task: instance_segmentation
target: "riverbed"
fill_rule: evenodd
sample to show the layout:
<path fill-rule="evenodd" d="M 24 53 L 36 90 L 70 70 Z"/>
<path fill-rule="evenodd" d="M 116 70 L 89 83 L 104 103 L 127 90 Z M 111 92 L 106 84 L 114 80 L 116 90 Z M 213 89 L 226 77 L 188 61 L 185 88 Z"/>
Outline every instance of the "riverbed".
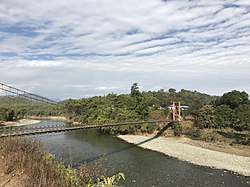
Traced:
<path fill-rule="evenodd" d="M 97 130 L 82 130 L 78 131 L 75 131 L 60 133 L 47 134 L 32 136 L 34 138 L 42 141 L 47 149 L 59 160 L 63 159 L 66 165 L 70 164 L 74 167 L 78 167 L 80 163 L 90 164 L 101 159 L 102 159 L 102 167 L 105 171 L 107 175 L 113 175 L 122 172 L 126 175 L 126 180 L 120 184 L 130 187 L 150 187 L 155 186 L 159 187 L 172 186 L 230 186 L 234 187 L 241 186 L 250 186 L 250 177 L 245 177 L 225 170 L 215 169 L 194 165 L 194 164 L 179 160 L 154 151 L 146 150 L 131 144 L 125 142 L 113 136 L 101 133 Z M 41 123 L 36 124 L 41 126 L 53 123 L 65 123 L 61 121 L 42 120 Z"/>

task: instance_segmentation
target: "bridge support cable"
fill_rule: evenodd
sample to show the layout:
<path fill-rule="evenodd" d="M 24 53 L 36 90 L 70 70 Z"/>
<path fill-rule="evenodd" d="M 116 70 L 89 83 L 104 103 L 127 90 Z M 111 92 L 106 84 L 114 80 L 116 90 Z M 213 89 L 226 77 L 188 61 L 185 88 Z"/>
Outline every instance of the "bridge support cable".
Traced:
<path fill-rule="evenodd" d="M 32 93 L 16 88 L 2 83 L 0 83 L 0 90 L 1 96 L 10 96 L 10 98 L 11 98 L 15 97 L 13 96 L 25 98 L 32 101 L 44 103 L 53 104 L 57 104 L 57 102 L 42 96 Z"/>

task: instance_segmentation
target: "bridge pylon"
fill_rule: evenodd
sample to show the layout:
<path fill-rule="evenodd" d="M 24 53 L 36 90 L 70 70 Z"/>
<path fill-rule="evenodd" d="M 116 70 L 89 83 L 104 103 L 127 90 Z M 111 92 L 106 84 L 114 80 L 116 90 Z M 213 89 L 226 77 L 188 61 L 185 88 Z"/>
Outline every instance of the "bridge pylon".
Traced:
<path fill-rule="evenodd" d="M 180 110 L 181 112 L 181 107 L 180 102 L 173 102 L 172 111 L 172 115 L 173 121 L 180 121 L 181 119 L 181 114 Z"/>

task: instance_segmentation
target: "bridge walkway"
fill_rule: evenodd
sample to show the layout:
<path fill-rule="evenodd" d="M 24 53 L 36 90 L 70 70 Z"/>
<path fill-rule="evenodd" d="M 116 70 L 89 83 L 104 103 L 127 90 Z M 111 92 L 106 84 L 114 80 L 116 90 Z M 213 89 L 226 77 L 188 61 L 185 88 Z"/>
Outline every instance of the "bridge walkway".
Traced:
<path fill-rule="evenodd" d="M 168 121 L 163 121 L 157 120 L 159 121 L 145 121 L 133 122 L 113 123 L 97 125 L 85 125 L 87 124 L 71 125 L 68 126 L 64 125 L 55 125 L 43 126 L 39 126 L 27 127 L 29 126 L 22 127 L 10 126 L 6 126 L 0 127 L 0 138 L 3 137 L 16 136 L 31 135 L 48 133 L 52 133 L 68 131 L 77 130 L 81 130 L 97 128 L 103 128 L 119 126 L 132 125 L 148 124 L 167 123 L 171 122 L 170 120 Z"/>

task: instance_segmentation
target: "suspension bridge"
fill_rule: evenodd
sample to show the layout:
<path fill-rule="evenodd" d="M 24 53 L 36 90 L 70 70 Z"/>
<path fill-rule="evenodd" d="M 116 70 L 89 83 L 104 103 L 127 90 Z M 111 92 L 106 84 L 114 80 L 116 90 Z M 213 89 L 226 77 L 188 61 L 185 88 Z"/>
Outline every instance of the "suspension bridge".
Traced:
<path fill-rule="evenodd" d="M 89 125 L 80 123 L 73 123 L 69 125 L 63 125 L 57 126 L 59 125 L 41 126 L 31 126 L 33 127 L 27 126 L 16 126 L 6 125 L 0 126 L 0 137 L 16 136 L 29 135 L 39 134 L 50 133 L 63 132 L 65 131 L 80 130 L 98 128 L 119 127 L 119 126 L 132 125 L 151 124 L 168 123 L 172 121 L 168 120 L 162 121 L 157 120 L 155 121 L 142 121 L 117 123 L 101 124 L 96 125 L 96 124 Z M 59 103 L 55 101 L 39 95 L 22 90 L 2 83 L 0 83 L 0 93 L 1 93 L 0 97 L 2 97 L 6 98 L 10 100 L 14 98 L 23 98 L 33 102 L 37 102 L 50 104 L 54 105 L 59 104 Z"/>
<path fill-rule="evenodd" d="M 0 127 L 0 137 L 16 136 L 31 135 L 39 134 L 52 133 L 69 131 L 78 130 L 82 130 L 98 128 L 119 127 L 119 126 L 132 125 L 150 124 L 154 124 L 167 123 L 171 121 L 140 121 L 138 122 L 134 122 L 114 123 L 97 125 L 92 125 L 80 124 L 80 123 L 77 125 L 57 125 L 43 126 L 39 127 L 39 126 L 28 127 L 24 127 L 8 126 Z"/>

